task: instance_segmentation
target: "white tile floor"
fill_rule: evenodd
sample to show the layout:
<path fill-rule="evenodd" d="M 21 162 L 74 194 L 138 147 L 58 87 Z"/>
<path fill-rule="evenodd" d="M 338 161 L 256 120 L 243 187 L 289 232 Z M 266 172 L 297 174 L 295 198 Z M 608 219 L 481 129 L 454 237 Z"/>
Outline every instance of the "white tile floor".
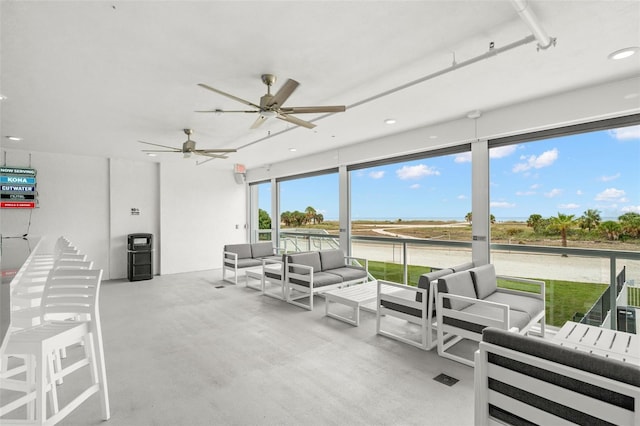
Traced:
<path fill-rule="evenodd" d="M 101 310 L 112 417 L 106 424 L 101 421 L 98 399 L 93 397 L 63 421 L 62 425 L 282 425 L 473 425 L 473 369 L 439 357 L 435 350 L 427 352 L 375 334 L 375 314 L 362 312 L 360 328 L 324 316 L 324 299 L 317 297 L 315 310 L 311 312 L 268 297 L 244 286 L 244 276 L 238 286 L 221 282 L 221 270 L 161 276 L 148 281 L 129 282 L 125 280 L 104 282 L 101 293 Z M 450 387 L 432 380 L 442 372 L 460 381 Z"/>

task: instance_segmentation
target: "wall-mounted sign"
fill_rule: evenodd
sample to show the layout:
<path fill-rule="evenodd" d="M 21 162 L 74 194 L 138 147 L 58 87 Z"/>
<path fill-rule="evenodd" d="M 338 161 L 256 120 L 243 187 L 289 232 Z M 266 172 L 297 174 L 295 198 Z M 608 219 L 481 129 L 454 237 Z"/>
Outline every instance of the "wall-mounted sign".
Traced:
<path fill-rule="evenodd" d="M 31 208 L 35 208 L 37 204 L 37 186 L 36 177 L 37 173 L 35 169 L 28 168 L 8 167 L 0 167 L 0 208 L 12 208 L 16 209 Z"/>

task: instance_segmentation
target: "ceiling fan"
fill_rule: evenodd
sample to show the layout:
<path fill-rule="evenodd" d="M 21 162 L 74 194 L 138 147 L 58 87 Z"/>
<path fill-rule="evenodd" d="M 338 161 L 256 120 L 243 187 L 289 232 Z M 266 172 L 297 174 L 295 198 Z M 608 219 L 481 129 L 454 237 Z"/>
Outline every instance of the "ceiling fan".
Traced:
<path fill-rule="evenodd" d="M 276 82 L 276 76 L 272 74 L 263 74 L 261 78 L 264 84 L 267 85 L 267 93 L 260 98 L 260 104 L 258 105 L 222 91 L 200 82 L 198 85 L 202 87 L 232 99 L 254 108 L 254 110 L 222 110 L 218 109 L 198 112 L 215 113 L 259 113 L 258 117 L 251 127 L 251 129 L 257 128 L 268 118 L 275 117 L 293 124 L 311 129 L 316 126 L 309 122 L 293 116 L 291 114 L 314 113 L 328 113 L 345 112 L 346 106 L 318 106 L 296 107 L 284 107 L 283 105 L 300 84 L 296 80 L 288 79 L 284 84 L 275 94 L 271 94 L 271 86 Z"/>
<path fill-rule="evenodd" d="M 137 141 L 144 144 L 167 148 L 167 150 L 141 150 L 144 152 L 167 152 L 182 153 L 186 159 L 188 158 L 193 154 L 214 158 L 224 159 L 228 158 L 224 153 L 236 152 L 236 149 L 196 149 L 196 142 L 190 139 L 191 134 L 193 134 L 193 129 L 182 129 L 189 139 L 183 143 L 182 148 L 177 148 L 153 143 L 142 141 Z"/>

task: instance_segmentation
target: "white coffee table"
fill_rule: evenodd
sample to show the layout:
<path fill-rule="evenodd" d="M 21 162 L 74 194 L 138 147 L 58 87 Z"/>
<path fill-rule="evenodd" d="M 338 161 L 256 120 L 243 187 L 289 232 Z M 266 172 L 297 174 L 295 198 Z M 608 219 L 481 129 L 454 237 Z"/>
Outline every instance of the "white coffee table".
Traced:
<path fill-rule="evenodd" d="M 375 313 L 377 308 L 366 305 L 377 300 L 377 281 L 370 281 L 362 284 L 358 284 L 343 288 L 329 291 L 323 293 L 325 297 L 325 315 L 355 326 L 359 326 L 360 320 L 360 309 Z M 353 315 L 351 318 L 340 315 L 330 311 L 330 307 L 331 303 L 337 303 L 353 308 Z"/>

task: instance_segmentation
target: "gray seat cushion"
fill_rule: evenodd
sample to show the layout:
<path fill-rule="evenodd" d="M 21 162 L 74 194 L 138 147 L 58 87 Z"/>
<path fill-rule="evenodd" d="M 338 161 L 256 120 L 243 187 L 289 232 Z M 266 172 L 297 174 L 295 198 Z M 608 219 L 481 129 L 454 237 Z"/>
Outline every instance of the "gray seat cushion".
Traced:
<path fill-rule="evenodd" d="M 392 302 L 387 300 L 381 300 L 380 303 L 385 308 L 410 315 L 420 318 L 422 317 L 422 310 L 417 308 L 410 307 L 401 303 Z M 398 297 L 406 299 L 408 303 L 412 301 L 415 298 L 414 293 L 416 292 L 409 290 L 394 290 L 393 295 L 394 297 Z"/>
<path fill-rule="evenodd" d="M 349 281 L 367 278 L 367 271 L 363 268 L 352 266 L 343 266 L 343 267 L 327 270 L 323 272 L 325 272 L 337 275 L 341 277 L 343 281 Z"/>
<path fill-rule="evenodd" d="M 544 310 L 545 306 L 542 300 L 537 298 L 511 294 L 503 292 L 498 290 L 485 299 L 485 300 L 508 305 L 511 310 L 519 311 L 527 313 L 531 319 L 532 318 Z"/>
<path fill-rule="evenodd" d="M 224 251 L 235 253 L 238 255 L 238 259 L 250 258 L 252 257 L 251 250 L 251 244 L 233 244 L 224 246 Z"/>
<path fill-rule="evenodd" d="M 502 319 L 503 312 L 502 309 L 496 307 L 482 306 L 478 304 L 473 304 L 461 310 L 463 312 L 478 315 L 489 318 L 498 319 Z M 445 317 L 442 323 L 478 333 L 480 333 L 488 326 L 484 325 L 457 319 Z M 516 311 L 509 309 L 509 327 L 517 327 L 520 331 L 529 323 L 530 319 L 529 315 L 520 311 Z"/>
<path fill-rule="evenodd" d="M 472 298 L 476 299 L 476 294 L 471 275 L 467 270 L 447 275 L 438 279 L 438 293 L 448 293 Z M 462 310 L 471 304 L 469 303 L 457 300 L 450 300 L 445 298 L 443 302 L 444 307 L 456 310 Z"/>
<path fill-rule="evenodd" d="M 265 241 L 263 242 L 251 243 L 251 253 L 253 258 L 262 258 L 272 256 L 274 256 L 273 246 L 271 241 Z"/>
<path fill-rule="evenodd" d="M 319 252 L 321 263 L 322 271 L 327 271 L 332 269 L 341 268 L 345 266 L 345 259 L 342 250 L 336 249 L 331 250 L 323 250 Z"/>
<path fill-rule="evenodd" d="M 240 268 L 244 268 L 256 266 L 261 266 L 262 264 L 261 260 L 257 259 L 249 258 L 241 258 L 243 259 L 238 259 L 237 263 L 237 267 Z"/>
<path fill-rule="evenodd" d="M 314 288 L 317 288 L 329 285 L 337 284 L 342 283 L 342 279 L 339 275 L 323 272 L 314 272 L 313 277 L 313 284 Z M 289 282 L 307 287 L 308 287 L 310 283 L 294 278 L 289 277 Z"/>
<path fill-rule="evenodd" d="M 487 264 L 468 270 L 471 274 L 478 299 L 484 299 L 497 290 L 497 281 L 494 264 Z"/>
<path fill-rule="evenodd" d="M 312 267 L 315 275 L 316 273 L 321 271 L 321 265 L 319 252 L 315 251 L 313 252 L 309 252 L 290 254 L 287 257 L 287 264 L 298 264 Z M 310 272 L 308 270 L 300 268 L 296 268 L 295 266 L 290 268 L 291 273 L 303 274 L 307 274 Z"/>

